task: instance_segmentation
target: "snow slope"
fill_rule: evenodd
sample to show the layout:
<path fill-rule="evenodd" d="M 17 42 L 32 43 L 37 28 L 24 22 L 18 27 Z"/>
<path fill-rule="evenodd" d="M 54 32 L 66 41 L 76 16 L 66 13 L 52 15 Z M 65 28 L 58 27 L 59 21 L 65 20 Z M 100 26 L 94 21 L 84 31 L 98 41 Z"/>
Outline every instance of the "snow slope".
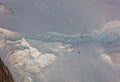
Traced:
<path fill-rule="evenodd" d="M 0 57 L 9 69 L 12 75 L 15 82 L 119 82 L 120 80 L 120 73 L 119 75 L 120 67 L 120 61 L 119 57 L 120 51 L 119 52 L 120 47 L 119 42 L 119 25 L 116 26 L 118 27 L 113 28 L 109 28 L 105 29 L 103 28 L 89 34 L 88 34 L 66 35 L 58 33 L 53 32 L 38 34 L 31 35 L 18 33 L 15 35 L 13 34 L 15 33 L 1 28 L 0 30 L 1 32 L 0 37 L 1 35 L 0 46 Z"/>

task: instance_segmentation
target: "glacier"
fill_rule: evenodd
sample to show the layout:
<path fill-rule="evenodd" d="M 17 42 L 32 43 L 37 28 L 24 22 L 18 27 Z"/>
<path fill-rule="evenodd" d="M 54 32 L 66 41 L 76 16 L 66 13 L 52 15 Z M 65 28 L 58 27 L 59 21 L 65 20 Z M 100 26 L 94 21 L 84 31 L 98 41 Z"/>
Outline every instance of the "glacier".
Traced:
<path fill-rule="evenodd" d="M 116 27 L 117 28 L 112 28 L 104 29 L 96 30 L 91 33 L 87 34 L 83 34 L 71 35 L 67 35 L 55 32 L 50 32 L 38 34 L 31 34 L 33 35 L 29 34 L 20 34 L 15 36 L 7 37 L 6 38 L 6 39 L 13 40 L 17 40 L 22 38 L 23 37 L 27 38 L 28 39 L 32 39 L 44 41 L 49 42 L 57 42 L 55 41 L 60 42 L 69 43 L 73 43 L 77 40 L 83 41 L 96 40 L 101 41 L 103 43 L 107 44 L 111 44 L 120 40 L 119 34 L 119 30 L 120 30 L 118 26 L 118 28 Z"/>
<path fill-rule="evenodd" d="M 94 31 L 88 34 L 86 34 L 67 35 L 55 32 L 50 32 L 38 34 L 27 34 L 15 32 L 0 28 L 0 57 L 4 63 L 8 68 L 10 71 L 15 82 L 119 82 L 120 80 L 120 73 L 119 75 L 120 67 L 120 35 L 119 30 L 120 32 L 120 26 L 119 24 L 115 26 L 108 23 L 102 28 Z"/>

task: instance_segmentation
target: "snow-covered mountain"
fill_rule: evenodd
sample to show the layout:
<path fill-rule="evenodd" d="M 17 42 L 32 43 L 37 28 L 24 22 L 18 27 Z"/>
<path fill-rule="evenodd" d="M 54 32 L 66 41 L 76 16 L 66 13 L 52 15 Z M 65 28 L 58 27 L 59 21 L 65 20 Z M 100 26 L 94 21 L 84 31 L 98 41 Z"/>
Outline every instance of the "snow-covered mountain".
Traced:
<path fill-rule="evenodd" d="M 57 51 L 61 50 L 66 51 L 64 50 L 71 51 L 73 50 L 69 48 L 69 44 L 68 46 L 61 43 L 55 45 L 56 44 L 52 44 L 51 47 L 50 49 L 50 47 L 46 50 L 41 46 L 40 45 L 41 49 L 39 47 L 39 51 L 38 49 L 31 46 L 28 41 L 24 38 L 18 40 L 12 41 L 5 38 L 8 37 L 14 36 L 14 34 L 18 34 L 18 33 L 6 30 L 1 28 L 0 30 L 1 34 L 0 34 L 2 39 L 0 41 L 0 57 L 3 61 L 5 64 L 9 69 L 12 74 L 13 78 L 14 78 L 15 82 L 36 82 L 33 79 L 32 73 L 33 75 L 41 73 L 44 68 L 54 63 L 57 59 L 56 54 L 55 54 L 51 52 L 47 52 L 48 50 L 48 49 L 52 51 Z M 34 44 L 37 42 L 30 40 L 28 40 L 32 43 L 30 44 Z M 54 45 L 54 46 L 52 49 L 52 45 Z M 36 77 L 40 77 L 38 76 L 36 75 Z M 50 44 L 45 45 L 47 46 Z M 40 78 L 42 78 L 41 75 Z"/>
<path fill-rule="evenodd" d="M 56 58 L 55 54 L 51 53 L 46 53 L 46 52 L 44 53 L 39 51 L 35 48 L 31 46 L 30 45 L 24 38 L 18 41 L 6 41 L 4 42 L 4 46 L 1 47 L 0 52 L 0 56 L 1 58 L 8 67 L 12 74 L 14 79 L 15 79 L 15 82 L 19 82 L 23 81 L 26 82 L 30 82 L 32 80 L 31 77 L 30 78 L 28 74 L 24 76 L 21 74 L 24 74 L 26 72 L 30 72 L 30 74 L 36 74 L 40 72 L 41 72 L 41 71 L 43 68 L 48 66 L 53 63 L 56 59 Z"/>
<path fill-rule="evenodd" d="M 10 71 L 15 82 L 82 82 L 80 81 L 89 82 L 101 82 L 99 79 L 95 79 L 95 77 L 99 77 L 102 82 L 115 82 L 119 82 L 120 81 L 118 71 L 120 70 L 119 65 L 120 67 L 120 61 L 119 56 L 120 50 L 119 52 L 120 47 L 119 42 L 119 36 L 118 38 L 119 32 L 115 29 L 114 28 L 114 32 L 112 28 L 104 29 L 98 31 L 94 33 L 87 34 L 67 35 L 62 34 L 53 32 L 32 35 L 24 34 L 23 34 L 11 31 L 0 28 L 0 57 L 4 63 L 8 68 Z M 111 34 L 114 34 L 115 37 L 112 37 Z"/>

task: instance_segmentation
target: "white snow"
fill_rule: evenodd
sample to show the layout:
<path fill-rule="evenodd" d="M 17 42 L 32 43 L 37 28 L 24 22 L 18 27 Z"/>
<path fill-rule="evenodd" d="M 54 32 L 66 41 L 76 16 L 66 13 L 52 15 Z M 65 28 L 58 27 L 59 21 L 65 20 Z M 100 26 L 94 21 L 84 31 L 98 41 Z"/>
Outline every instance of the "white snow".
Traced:
<path fill-rule="evenodd" d="M 21 77 L 21 79 L 23 79 L 25 78 L 23 76 L 23 78 L 22 77 L 24 73 L 21 74 L 19 71 L 23 72 L 21 71 L 23 71 L 27 73 L 32 74 L 30 73 L 35 74 L 40 73 L 43 68 L 48 66 L 53 63 L 56 59 L 56 56 L 54 54 L 50 53 L 45 53 L 45 52 L 43 53 L 39 51 L 35 48 L 29 45 L 29 44 L 24 38 L 20 39 L 22 40 L 16 41 L 12 43 L 12 41 L 7 41 L 6 45 L 9 47 L 11 47 L 7 49 L 10 49 L 11 48 L 11 51 L 7 51 L 9 52 L 6 54 L 4 52 L 4 55 L 8 56 L 3 60 L 5 61 L 6 59 L 6 62 L 9 62 L 10 71 L 12 71 L 12 74 L 16 82 L 21 82 L 21 80 L 17 78 Z M 28 74 L 27 76 L 25 75 L 24 75 L 25 77 L 30 78 L 27 80 L 31 80 L 31 79 Z M 26 78 L 25 79 L 24 82 L 26 82 Z M 20 76 L 16 76 L 16 74 L 18 75 Z M 27 81 L 30 82 L 32 81 Z"/>
<path fill-rule="evenodd" d="M 17 32 L 11 31 L 1 28 L 0 29 L 0 38 L 8 36 L 10 36 L 18 34 Z"/>
<path fill-rule="evenodd" d="M 104 54 L 101 55 L 101 56 L 105 61 L 106 62 L 109 64 L 113 65 L 113 63 L 111 59 L 111 57 L 104 53 Z"/>

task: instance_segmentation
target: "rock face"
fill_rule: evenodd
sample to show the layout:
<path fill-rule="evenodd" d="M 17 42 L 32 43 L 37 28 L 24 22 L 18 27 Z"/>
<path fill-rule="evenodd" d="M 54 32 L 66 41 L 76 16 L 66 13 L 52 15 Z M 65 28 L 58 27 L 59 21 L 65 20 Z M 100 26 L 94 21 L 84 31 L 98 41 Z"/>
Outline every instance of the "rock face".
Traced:
<path fill-rule="evenodd" d="M 5 15 L 8 15 L 13 13 L 13 10 L 6 5 L 2 3 L 0 3 L 0 12 Z"/>
<path fill-rule="evenodd" d="M 6 66 L 4 64 L 0 58 L 0 82 L 14 82 L 14 81 L 10 72 Z"/>

